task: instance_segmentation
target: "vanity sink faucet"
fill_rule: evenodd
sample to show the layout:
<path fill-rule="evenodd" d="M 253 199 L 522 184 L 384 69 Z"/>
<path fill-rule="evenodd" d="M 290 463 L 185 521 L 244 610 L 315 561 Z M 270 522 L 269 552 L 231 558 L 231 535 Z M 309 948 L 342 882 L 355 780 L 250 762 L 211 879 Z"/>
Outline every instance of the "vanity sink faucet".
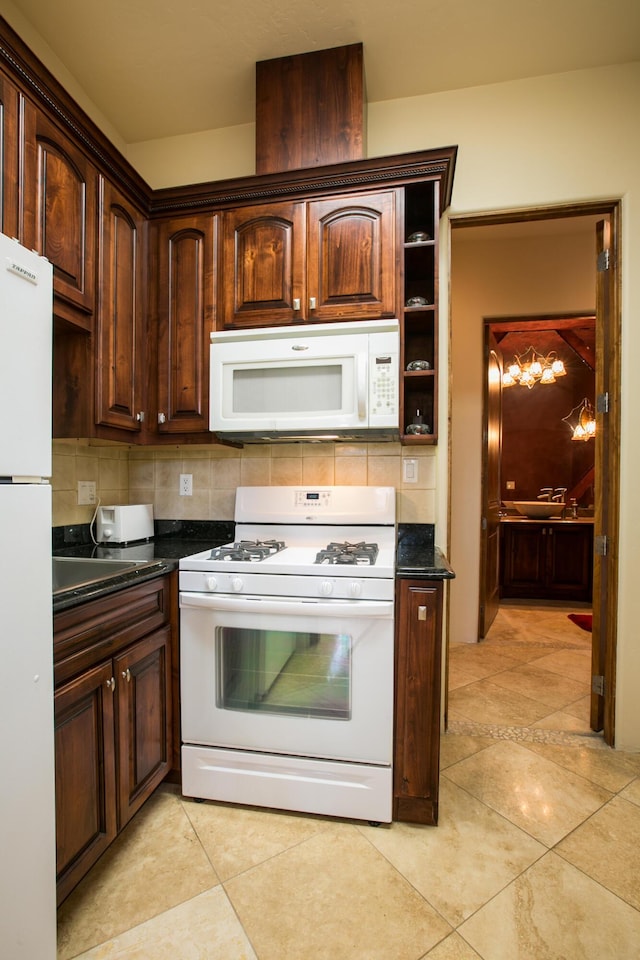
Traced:
<path fill-rule="evenodd" d="M 538 500 L 547 501 L 551 501 L 552 496 L 554 491 L 552 487 L 544 487 L 540 489 L 540 493 L 537 497 Z"/>

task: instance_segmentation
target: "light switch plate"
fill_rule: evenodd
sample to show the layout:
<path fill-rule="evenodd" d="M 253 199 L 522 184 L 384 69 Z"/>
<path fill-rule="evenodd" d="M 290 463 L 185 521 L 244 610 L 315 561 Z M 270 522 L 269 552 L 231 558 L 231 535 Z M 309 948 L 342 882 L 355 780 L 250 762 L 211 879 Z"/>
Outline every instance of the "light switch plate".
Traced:
<path fill-rule="evenodd" d="M 403 459 L 403 480 L 407 483 L 417 483 L 418 477 L 418 463 L 417 459 L 411 458 Z"/>

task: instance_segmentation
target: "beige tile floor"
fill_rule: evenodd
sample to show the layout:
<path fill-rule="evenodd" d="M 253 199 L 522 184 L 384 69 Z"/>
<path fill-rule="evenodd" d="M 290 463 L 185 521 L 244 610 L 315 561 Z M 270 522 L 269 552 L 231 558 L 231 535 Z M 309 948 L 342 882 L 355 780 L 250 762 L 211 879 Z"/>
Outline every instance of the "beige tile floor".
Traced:
<path fill-rule="evenodd" d="M 550 606 L 535 609 L 516 603 L 503 606 L 485 642 L 450 650 L 450 726 L 442 741 L 440 824 L 435 828 L 396 823 L 376 828 L 362 823 L 184 800 L 174 786 L 160 788 L 59 910 L 59 959 L 114 960 L 476 960 L 635 960 L 640 957 L 640 756 L 612 751 L 588 730 L 589 636 L 567 620 L 565 611 Z"/>

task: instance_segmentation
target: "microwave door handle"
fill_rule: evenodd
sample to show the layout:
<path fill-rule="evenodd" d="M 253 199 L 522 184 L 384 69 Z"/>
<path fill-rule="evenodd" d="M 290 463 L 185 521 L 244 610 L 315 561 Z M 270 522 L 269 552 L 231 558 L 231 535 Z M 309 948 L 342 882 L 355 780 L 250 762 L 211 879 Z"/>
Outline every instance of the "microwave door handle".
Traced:
<path fill-rule="evenodd" d="M 367 412 L 367 407 L 366 403 L 367 395 L 367 355 L 362 353 L 358 353 L 356 359 L 356 382 L 357 404 L 357 411 L 359 420 L 365 420 Z"/>

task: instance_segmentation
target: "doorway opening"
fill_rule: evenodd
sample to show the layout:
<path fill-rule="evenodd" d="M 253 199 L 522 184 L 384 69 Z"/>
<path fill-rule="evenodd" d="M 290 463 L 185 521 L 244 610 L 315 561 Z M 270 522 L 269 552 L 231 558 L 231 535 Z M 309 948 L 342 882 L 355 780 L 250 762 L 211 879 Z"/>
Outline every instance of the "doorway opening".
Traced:
<path fill-rule="evenodd" d="M 620 324 L 618 290 L 619 204 L 611 202 L 452 220 L 451 323 L 451 513 L 449 554 L 456 573 L 452 594 L 449 636 L 452 643 L 476 644 L 480 637 L 478 618 L 480 599 L 476 607 L 471 596 L 480 596 L 480 565 L 473 557 L 473 535 L 479 543 L 485 536 L 489 520 L 485 507 L 487 434 L 482 431 L 482 390 L 487 366 L 482 342 L 484 317 L 498 320 L 516 316 L 541 317 L 562 310 L 568 315 L 595 315 L 596 400 L 607 397 L 610 414 L 598 414 L 599 428 L 595 443 L 595 473 L 593 519 L 596 546 L 603 537 L 609 552 L 605 558 L 596 551 L 593 566 L 593 630 L 591 646 L 591 674 L 596 678 L 591 696 L 591 729 L 603 731 L 605 742 L 614 745 L 617 556 L 615 546 L 618 518 L 618 426 Z M 608 269 L 604 271 L 597 256 L 598 246 L 609 248 Z"/>

